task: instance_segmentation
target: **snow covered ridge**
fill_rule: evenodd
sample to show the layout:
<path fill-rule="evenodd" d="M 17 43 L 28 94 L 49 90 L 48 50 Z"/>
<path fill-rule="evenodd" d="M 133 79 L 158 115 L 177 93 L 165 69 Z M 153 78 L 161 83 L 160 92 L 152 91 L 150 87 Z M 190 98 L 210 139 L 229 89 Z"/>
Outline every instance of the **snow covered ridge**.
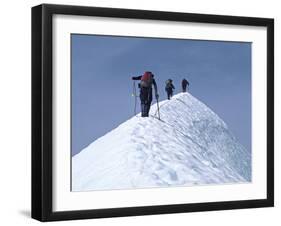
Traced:
<path fill-rule="evenodd" d="M 159 102 L 161 121 L 157 119 L 157 107 L 155 103 L 151 108 L 149 118 L 143 118 L 138 115 L 126 121 L 110 132 L 96 140 L 78 154 L 72 157 L 72 191 L 104 190 L 180 186 L 188 186 L 208 184 L 243 183 L 251 181 L 251 153 L 242 146 L 234 137 L 228 129 L 227 125 L 211 110 L 204 104 L 188 93 L 181 93 L 176 95 L 170 100 Z"/>

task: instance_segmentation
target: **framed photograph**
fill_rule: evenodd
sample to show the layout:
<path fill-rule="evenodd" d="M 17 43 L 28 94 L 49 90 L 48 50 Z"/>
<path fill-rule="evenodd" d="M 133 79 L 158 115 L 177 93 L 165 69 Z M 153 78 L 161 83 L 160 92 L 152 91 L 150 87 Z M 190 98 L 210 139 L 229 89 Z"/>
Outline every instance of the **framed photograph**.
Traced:
<path fill-rule="evenodd" d="M 127 216 L 264 207 L 274 206 L 274 19 L 263 18 L 194 14 L 185 13 L 43 4 L 32 8 L 32 217 L 41 221 L 47 221 Z"/>

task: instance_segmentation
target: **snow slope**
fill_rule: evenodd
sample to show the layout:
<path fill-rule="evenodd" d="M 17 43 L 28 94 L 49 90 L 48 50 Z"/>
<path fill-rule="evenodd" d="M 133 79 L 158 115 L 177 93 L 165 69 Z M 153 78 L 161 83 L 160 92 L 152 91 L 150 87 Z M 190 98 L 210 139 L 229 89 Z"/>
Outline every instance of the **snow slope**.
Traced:
<path fill-rule="evenodd" d="M 78 154 L 72 157 L 72 191 L 117 189 L 143 188 L 165 186 L 190 186 L 195 185 L 250 182 L 251 178 L 251 153 L 244 148 L 234 137 L 228 129 L 227 125 L 211 110 L 204 104 L 188 93 L 181 93 L 174 96 L 170 101 L 166 100 L 159 103 L 160 107 L 161 121 L 157 119 L 157 107 L 155 103 L 151 108 L 150 118 L 143 118 L 138 115 L 126 121 L 113 130 L 96 140 Z"/>

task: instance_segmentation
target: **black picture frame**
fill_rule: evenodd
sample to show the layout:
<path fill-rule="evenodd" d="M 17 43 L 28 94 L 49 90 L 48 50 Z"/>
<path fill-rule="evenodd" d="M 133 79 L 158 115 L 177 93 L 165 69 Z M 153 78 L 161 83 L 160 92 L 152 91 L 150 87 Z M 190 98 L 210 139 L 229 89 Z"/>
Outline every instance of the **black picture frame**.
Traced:
<path fill-rule="evenodd" d="M 171 12 L 151 11 L 110 8 L 88 7 L 44 4 L 32 8 L 32 218 L 42 221 L 71 220 L 75 219 L 98 218 L 130 216 L 187 212 L 219 210 L 265 207 L 274 206 L 274 19 L 230 16 L 196 14 Z M 168 205 L 102 209 L 88 210 L 79 210 L 56 212 L 52 211 L 52 204 L 53 200 L 52 189 L 53 182 L 52 177 L 52 125 L 53 121 L 52 116 L 53 105 L 52 82 L 52 18 L 56 14 L 124 18 L 189 22 L 235 25 L 260 26 L 267 28 L 267 199 L 201 203 L 187 204 L 172 204 Z"/>

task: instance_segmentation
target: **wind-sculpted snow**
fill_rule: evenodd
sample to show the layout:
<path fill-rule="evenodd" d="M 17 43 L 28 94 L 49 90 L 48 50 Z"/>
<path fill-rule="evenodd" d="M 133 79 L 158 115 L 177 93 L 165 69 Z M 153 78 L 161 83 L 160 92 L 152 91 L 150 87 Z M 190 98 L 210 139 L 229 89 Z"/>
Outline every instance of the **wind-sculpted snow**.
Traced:
<path fill-rule="evenodd" d="M 96 140 L 86 148 L 72 158 L 72 191 L 122 189 L 179 186 L 187 186 L 209 184 L 240 183 L 251 181 L 251 153 L 241 146 L 228 129 L 227 125 L 208 107 L 188 93 L 176 94 L 171 100 L 166 100 L 159 103 L 161 120 L 157 119 L 157 107 L 154 103 L 151 109 L 149 118 L 143 118 L 138 115 L 128 120 L 110 132 Z"/>

